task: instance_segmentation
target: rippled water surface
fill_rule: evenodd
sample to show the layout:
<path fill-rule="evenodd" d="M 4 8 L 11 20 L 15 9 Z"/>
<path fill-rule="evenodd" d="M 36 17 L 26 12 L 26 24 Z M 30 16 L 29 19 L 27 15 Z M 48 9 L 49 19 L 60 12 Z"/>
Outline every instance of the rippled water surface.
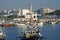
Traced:
<path fill-rule="evenodd" d="M 52 25 L 48 24 L 50 25 L 46 24 L 48 25 L 44 25 L 44 26 L 40 28 L 40 30 L 43 36 L 47 38 L 44 39 L 49 40 L 60 40 L 60 24 Z M 17 27 L 8 27 L 10 28 L 5 28 L 6 36 L 6 40 L 17 40 L 17 37 L 22 34 L 23 28 Z"/>

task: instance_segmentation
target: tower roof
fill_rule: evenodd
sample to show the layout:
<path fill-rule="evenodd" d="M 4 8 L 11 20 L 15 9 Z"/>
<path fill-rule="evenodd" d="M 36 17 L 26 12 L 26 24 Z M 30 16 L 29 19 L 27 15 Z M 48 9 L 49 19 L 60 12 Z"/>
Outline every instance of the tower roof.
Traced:
<path fill-rule="evenodd" d="M 29 6 L 29 10 L 32 11 L 32 3 L 30 3 Z"/>

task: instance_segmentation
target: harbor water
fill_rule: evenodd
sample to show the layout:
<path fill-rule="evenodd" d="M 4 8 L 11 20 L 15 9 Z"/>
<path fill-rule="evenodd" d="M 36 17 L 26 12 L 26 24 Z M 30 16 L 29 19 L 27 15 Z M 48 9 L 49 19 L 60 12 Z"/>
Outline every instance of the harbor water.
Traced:
<path fill-rule="evenodd" d="M 47 24 L 42 27 L 38 26 L 39 27 L 42 34 L 45 38 L 42 40 L 60 40 L 60 24 L 50 25 L 52 24 Z M 4 28 L 6 35 L 6 40 L 17 40 L 17 38 L 20 34 L 21 37 L 23 30 L 23 28 L 17 27 L 16 26 L 12 27 Z"/>

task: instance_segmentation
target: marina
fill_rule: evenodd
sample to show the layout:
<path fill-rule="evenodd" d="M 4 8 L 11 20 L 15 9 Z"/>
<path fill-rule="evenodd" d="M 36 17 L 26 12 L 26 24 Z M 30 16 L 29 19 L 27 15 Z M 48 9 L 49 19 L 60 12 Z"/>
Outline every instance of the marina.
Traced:
<path fill-rule="evenodd" d="M 60 10 L 57 9 L 52 9 L 52 8 L 45 8 L 44 6 L 43 8 L 39 8 L 39 9 L 33 9 L 33 7 L 32 7 L 32 3 L 30 3 L 28 8 L 21 8 L 17 10 L 17 9 L 14 8 L 14 9 L 10 9 L 10 8 L 8 8 L 8 4 L 7 7 L 8 9 L 2 10 L 0 9 L 0 40 L 60 40 Z M 15 3 L 13 5 L 11 4 L 11 5 L 9 5 L 9 7 L 12 5 L 12 6 L 15 7 L 16 5 Z M 10 2 L 10 3 L 13 3 L 15 0 Z M 24 4 L 24 7 L 25 7 L 25 4 Z M 18 8 L 19 6 L 16 7 Z M 15 4 L 15 6 L 13 6 Z M 6 2 L 8 3 L 7 1 Z M 20 4 L 20 1 L 19 1 Z M 33 6 L 36 7 L 36 6 Z M 40 4 L 38 6 L 39 6 Z M 4 6 L 5 7 L 5 5 Z M 1 2 L 2 3 L 2 2 Z M 22 3 L 22 2 L 21 3 Z M 36 2 L 35 2 L 36 3 Z M 39 2 L 40 3 L 40 2 Z M 43 3 L 42 3 L 43 4 Z M 47 3 L 48 4 L 48 3 Z M 34 4 L 35 5 L 35 4 Z M 49 4 L 50 5 L 50 4 Z M 1 5 L 2 6 L 2 5 Z"/>

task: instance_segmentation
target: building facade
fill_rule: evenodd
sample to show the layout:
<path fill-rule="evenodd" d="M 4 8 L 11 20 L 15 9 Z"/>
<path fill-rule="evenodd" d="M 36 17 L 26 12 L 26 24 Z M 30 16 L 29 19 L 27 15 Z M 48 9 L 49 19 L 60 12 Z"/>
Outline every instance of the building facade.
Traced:
<path fill-rule="evenodd" d="M 41 8 L 40 11 L 40 13 L 50 13 L 56 11 L 54 9 L 48 8 Z"/>

